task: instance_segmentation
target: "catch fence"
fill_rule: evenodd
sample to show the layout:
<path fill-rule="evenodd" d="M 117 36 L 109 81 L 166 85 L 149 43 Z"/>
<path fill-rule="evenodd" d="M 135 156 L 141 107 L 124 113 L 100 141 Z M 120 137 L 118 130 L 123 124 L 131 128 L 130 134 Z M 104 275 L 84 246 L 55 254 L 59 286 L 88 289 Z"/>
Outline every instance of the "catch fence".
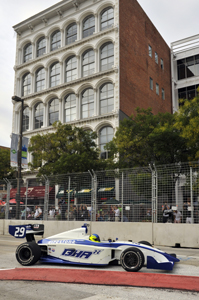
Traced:
<path fill-rule="evenodd" d="M 119 170 L 94 171 L 92 170 L 85 173 L 77 173 L 44 177 L 32 180 L 21 181 L 20 186 L 20 209 L 19 219 L 54 220 L 102 221 L 113 222 L 172 222 L 195 223 L 199 223 L 198 214 L 199 192 L 199 166 L 198 162 L 188 163 L 176 164 L 157 166 L 151 165 L 147 167 Z M 5 179 L 0 182 L 0 218 L 11 219 L 16 219 L 16 203 L 17 181 Z"/>

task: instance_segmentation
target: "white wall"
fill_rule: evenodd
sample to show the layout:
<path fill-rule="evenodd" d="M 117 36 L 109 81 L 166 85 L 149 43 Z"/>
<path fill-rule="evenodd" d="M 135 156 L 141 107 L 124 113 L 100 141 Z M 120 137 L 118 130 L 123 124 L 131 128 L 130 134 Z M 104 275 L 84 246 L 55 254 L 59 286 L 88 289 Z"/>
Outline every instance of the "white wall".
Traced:
<path fill-rule="evenodd" d="M 138 242 L 142 240 L 145 240 L 150 242 L 157 246 L 175 246 L 176 243 L 178 243 L 183 247 L 199 248 L 199 224 L 170 224 L 156 223 L 158 224 L 139 222 L 134 223 L 128 222 L 121 223 L 119 222 L 91 222 L 89 229 L 89 233 L 96 233 L 100 235 L 101 240 L 106 240 L 109 238 L 123 240 L 131 240 L 135 242 Z M 76 221 L 39 221 L 45 225 L 44 237 L 46 237 L 65 231 L 77 228 L 82 226 L 84 222 Z M 8 225 L 15 225 L 30 224 L 30 221 L 14 220 L 0 220 L 0 235 L 8 235 Z M 39 223 L 35 221 L 31 221 L 31 223 Z"/>

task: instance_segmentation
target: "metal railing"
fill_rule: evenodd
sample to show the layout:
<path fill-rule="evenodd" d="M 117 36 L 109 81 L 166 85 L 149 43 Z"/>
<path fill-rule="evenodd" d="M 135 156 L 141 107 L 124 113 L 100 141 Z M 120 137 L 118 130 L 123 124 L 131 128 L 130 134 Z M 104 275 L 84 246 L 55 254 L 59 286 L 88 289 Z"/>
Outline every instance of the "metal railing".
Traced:
<path fill-rule="evenodd" d="M 156 223 L 161 222 L 168 222 L 199 223 L 198 211 L 199 197 L 199 162 L 187 163 L 156 166 L 119 170 L 95 171 L 92 170 L 85 173 L 78 173 L 45 177 L 38 179 L 33 182 L 22 182 L 20 194 L 20 219 L 53 220 L 78 220 L 87 221 L 150 222 Z M 15 202 L 16 188 L 16 180 L 10 181 L 6 179 L 0 183 L 0 187 L 4 185 L 4 192 L 0 193 L 0 218 L 10 219 L 14 219 L 16 215 L 16 206 Z"/>

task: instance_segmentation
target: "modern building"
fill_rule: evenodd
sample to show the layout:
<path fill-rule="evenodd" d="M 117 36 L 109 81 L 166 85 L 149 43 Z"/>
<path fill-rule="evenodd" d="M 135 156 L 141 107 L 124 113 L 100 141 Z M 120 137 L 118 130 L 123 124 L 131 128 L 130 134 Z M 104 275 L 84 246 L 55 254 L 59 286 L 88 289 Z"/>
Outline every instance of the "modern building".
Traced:
<path fill-rule="evenodd" d="M 172 43 L 171 46 L 171 63 L 172 85 L 172 92 L 173 112 L 177 111 L 179 107 L 179 99 L 186 99 L 190 100 L 194 98 L 197 94 L 197 89 L 199 86 L 199 35 L 195 35 Z"/>
<path fill-rule="evenodd" d="M 98 133 L 97 143 L 101 150 L 101 157 L 106 158 L 107 154 L 104 149 L 104 145 L 113 138 L 115 131 L 122 119 L 134 113 L 137 107 L 146 108 L 151 107 L 154 114 L 161 112 L 172 112 L 171 81 L 171 62 L 170 49 L 136 0 L 63 0 L 13 27 L 17 35 L 16 49 L 15 78 L 14 94 L 24 99 L 23 124 L 23 135 L 29 138 L 38 133 L 45 133 L 52 129 L 53 122 L 60 120 L 61 122 L 83 127 L 86 130 L 92 130 Z M 19 133 L 21 104 L 13 101 L 13 122 L 12 129 L 13 133 Z M 29 174 L 29 179 L 33 175 Z"/>

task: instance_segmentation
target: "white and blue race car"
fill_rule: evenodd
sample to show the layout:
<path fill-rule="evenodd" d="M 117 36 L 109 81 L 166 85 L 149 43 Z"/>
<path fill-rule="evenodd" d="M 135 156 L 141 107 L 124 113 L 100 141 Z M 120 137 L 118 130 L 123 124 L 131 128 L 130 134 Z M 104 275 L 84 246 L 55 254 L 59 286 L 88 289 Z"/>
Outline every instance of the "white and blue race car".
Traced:
<path fill-rule="evenodd" d="M 168 254 L 160 250 L 153 247 L 150 243 L 143 241 L 136 243 L 129 241 L 120 241 L 116 240 L 100 241 L 97 234 L 89 235 L 87 234 L 88 230 L 87 228 L 88 224 L 85 224 L 80 228 L 54 235 L 36 242 L 34 235 L 43 235 L 44 231 L 44 224 L 33 224 L 31 225 L 9 226 L 9 233 L 17 238 L 22 238 L 26 237 L 27 242 L 20 244 L 16 250 L 16 258 L 19 263 L 24 266 L 29 266 L 34 264 L 38 261 L 45 263 L 53 263 L 94 266 L 106 266 L 110 264 L 119 264 L 127 271 L 137 272 L 144 266 L 150 269 L 172 270 L 175 262 L 179 262 L 179 260 L 175 254 Z"/>

